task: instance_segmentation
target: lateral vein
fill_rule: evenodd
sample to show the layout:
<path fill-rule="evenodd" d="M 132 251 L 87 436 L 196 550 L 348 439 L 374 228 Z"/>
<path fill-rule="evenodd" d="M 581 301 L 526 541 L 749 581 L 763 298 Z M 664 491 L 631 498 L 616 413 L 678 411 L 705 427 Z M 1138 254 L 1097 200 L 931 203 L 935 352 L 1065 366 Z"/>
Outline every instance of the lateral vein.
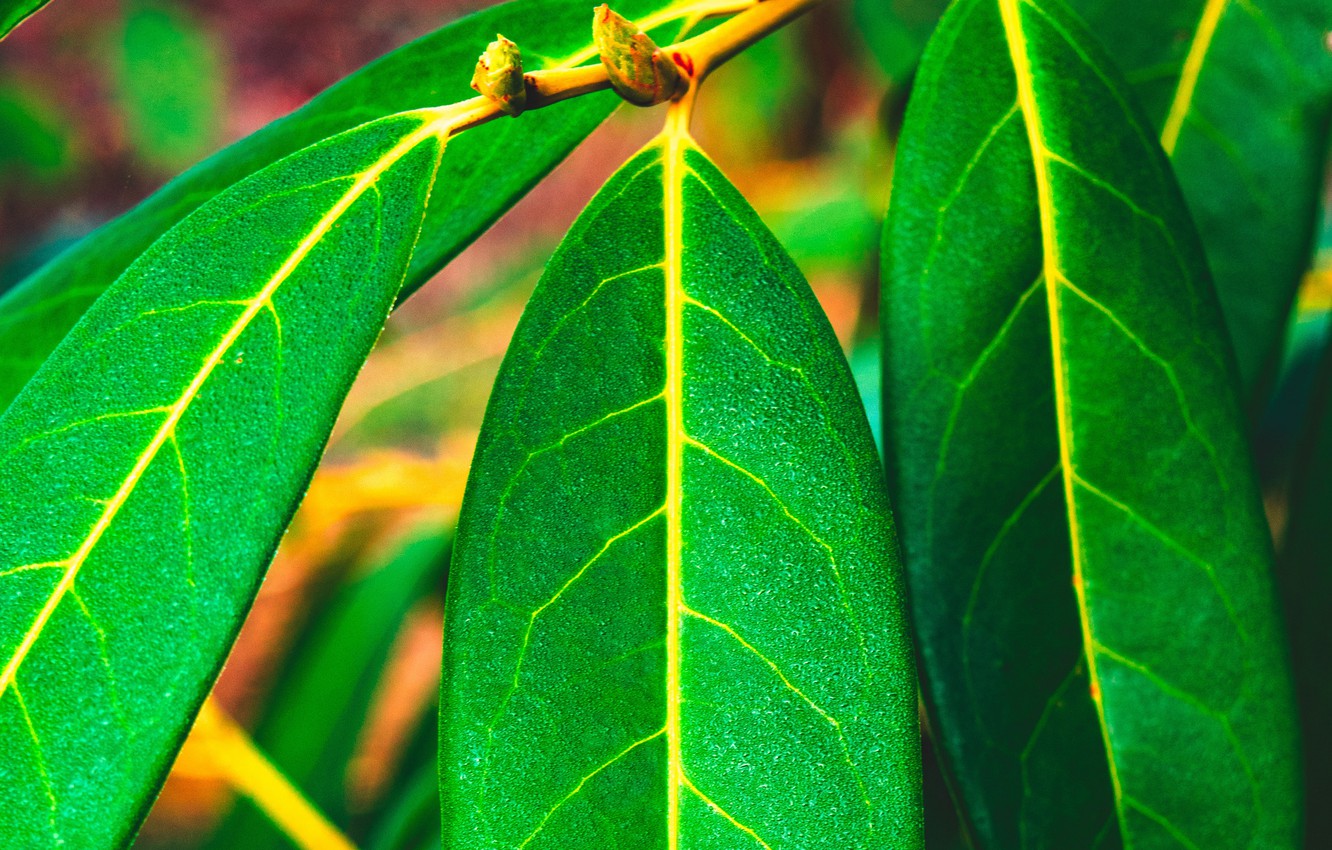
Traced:
<path fill-rule="evenodd" d="M 358 176 L 353 184 L 308 233 L 254 297 L 245 302 L 247 306 L 210 353 L 183 392 L 167 409 L 165 418 L 114 494 L 105 504 L 101 514 L 75 552 L 66 560 L 64 573 L 0 673 L 0 698 L 10 688 L 20 667 L 61 601 L 71 589 L 83 565 L 132 493 L 161 448 L 174 436 L 175 428 L 217 365 L 259 312 L 267 309 L 273 295 L 340 218 L 379 178 L 385 171 L 418 145 L 430 138 L 446 139 L 458 111 L 446 108 L 421 111 L 422 125 L 403 139 Z"/>

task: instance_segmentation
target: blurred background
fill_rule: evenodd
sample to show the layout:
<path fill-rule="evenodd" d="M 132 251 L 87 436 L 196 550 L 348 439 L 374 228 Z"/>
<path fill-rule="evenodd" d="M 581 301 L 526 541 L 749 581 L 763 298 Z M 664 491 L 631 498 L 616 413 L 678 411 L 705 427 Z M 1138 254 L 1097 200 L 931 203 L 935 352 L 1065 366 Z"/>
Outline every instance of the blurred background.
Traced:
<path fill-rule="evenodd" d="M 197 728 L 135 845 L 144 848 L 280 848 L 292 846 L 256 809 L 229 767 L 228 716 L 249 732 L 260 751 L 361 848 L 439 847 L 434 759 L 442 609 L 449 540 L 490 385 L 524 303 L 561 235 L 606 177 L 660 128 L 661 111 L 623 108 L 518 206 L 395 313 L 349 398 L 308 496 L 294 520 L 214 694 L 223 714 Z M 140 201 L 180 170 L 288 112 L 360 65 L 479 6 L 451 0 L 193 0 L 57 0 L 0 44 L 0 293 L 76 239 Z M 830 4 L 731 61 L 705 87 L 695 128 L 699 141 L 753 204 L 809 278 L 852 362 L 877 429 L 877 233 L 888 198 L 894 137 L 916 57 L 943 4 L 940 0 L 878 0 L 893 6 L 892 17 L 858 15 L 855 3 Z M 1332 226 L 1327 226 L 1292 329 L 1284 377 L 1258 440 L 1274 519 L 1280 526 L 1285 481 L 1332 303 Z M 956 845 L 946 794 L 928 757 L 931 845 Z"/>

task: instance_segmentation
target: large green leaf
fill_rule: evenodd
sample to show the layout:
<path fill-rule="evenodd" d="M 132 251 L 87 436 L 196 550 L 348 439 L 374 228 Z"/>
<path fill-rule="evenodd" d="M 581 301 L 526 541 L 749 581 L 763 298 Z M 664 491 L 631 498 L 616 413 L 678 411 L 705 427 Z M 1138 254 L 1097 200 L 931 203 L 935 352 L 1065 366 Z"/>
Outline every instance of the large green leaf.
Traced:
<path fill-rule="evenodd" d="M 1324 40 L 1332 25 L 1332 6 L 1321 0 L 1071 0 L 1127 75 L 1169 154 L 1205 248 L 1246 391 L 1256 393 L 1278 355 L 1294 295 L 1309 258 L 1319 200 L 1320 177 L 1332 111 L 1332 54 Z"/>
<path fill-rule="evenodd" d="M 904 130 L 884 248 L 885 425 L 929 707 L 977 841 L 981 847 L 1290 848 L 1297 842 L 1300 805 L 1293 710 L 1270 578 L 1270 541 L 1245 445 L 1231 356 L 1203 257 L 1166 159 L 1117 74 L 1075 17 L 1057 0 L 961 0 L 947 14 L 924 60 Z"/>
<path fill-rule="evenodd" d="M 808 285 L 741 197 L 685 136 L 672 132 L 632 159 L 599 193 L 553 257 L 512 343 L 487 412 L 463 508 L 450 578 L 441 705 L 440 777 L 446 847 L 600 848 L 629 842 L 636 848 L 919 848 L 919 757 L 914 681 L 893 532 L 874 447 L 846 362 Z"/>
<path fill-rule="evenodd" d="M 2 39 L 19 24 L 44 6 L 50 0 L 0 0 L 0 39 Z"/>
<path fill-rule="evenodd" d="M 310 147 L 250 178 L 203 206 L 149 249 L 86 315 L 0 420 L 0 724 L 1 848 L 118 846 L 129 839 L 222 662 L 285 524 L 311 474 L 343 396 L 380 330 L 408 269 L 453 111 L 419 111 L 374 122 Z"/>
<path fill-rule="evenodd" d="M 0 410 L 7 404 L 95 299 L 155 239 L 199 205 L 244 177 L 303 147 L 370 120 L 413 109 L 435 107 L 474 96 L 468 82 L 479 51 L 500 31 L 526 47 L 528 70 L 596 60 L 590 44 L 589 7 L 566 0 L 517 0 L 465 18 L 383 57 L 319 95 L 306 106 L 200 163 L 126 214 L 97 230 L 0 298 Z M 502 120 L 468 131 L 452 143 L 439 178 L 451 190 L 433 199 L 404 287 L 409 294 L 470 242 L 604 119 L 619 101 L 612 93 L 599 93 L 513 120 Z M 668 0 L 628 0 L 616 9 L 627 15 L 677 22 L 698 5 L 682 4 L 666 11 Z"/>
<path fill-rule="evenodd" d="M 346 831 L 348 826 L 347 771 L 356 750 L 382 669 L 408 610 L 443 572 L 447 559 L 447 537 L 432 534 L 409 543 L 387 560 L 342 588 L 305 634 L 280 676 L 264 718 L 254 733 L 256 744 L 320 811 Z M 212 846 L 222 849 L 266 850 L 288 846 L 283 837 L 259 810 L 243 799 L 213 835 Z"/>

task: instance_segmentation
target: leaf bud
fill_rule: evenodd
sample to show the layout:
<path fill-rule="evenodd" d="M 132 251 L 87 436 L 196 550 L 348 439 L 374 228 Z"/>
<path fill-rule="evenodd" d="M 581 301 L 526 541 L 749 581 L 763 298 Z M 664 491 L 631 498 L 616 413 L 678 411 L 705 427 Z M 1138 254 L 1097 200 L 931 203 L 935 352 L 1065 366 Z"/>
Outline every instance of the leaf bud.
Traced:
<path fill-rule="evenodd" d="M 479 57 L 471 83 L 472 88 L 495 103 L 501 111 L 511 116 L 519 115 L 526 106 L 526 87 L 520 50 L 515 43 L 498 34 L 496 40 L 490 43 L 484 53 Z"/>
<path fill-rule="evenodd" d="M 687 88 L 688 82 L 675 62 L 633 23 L 603 4 L 594 11 L 593 35 L 601 60 L 607 71 L 612 87 L 627 101 L 638 106 L 649 106 L 667 102 Z"/>

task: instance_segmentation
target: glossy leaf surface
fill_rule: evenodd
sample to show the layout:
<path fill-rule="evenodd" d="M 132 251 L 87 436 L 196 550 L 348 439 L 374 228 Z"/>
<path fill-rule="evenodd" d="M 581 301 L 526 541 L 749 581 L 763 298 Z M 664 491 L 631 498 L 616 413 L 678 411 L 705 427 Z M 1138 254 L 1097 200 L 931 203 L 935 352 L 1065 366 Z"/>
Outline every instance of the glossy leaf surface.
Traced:
<path fill-rule="evenodd" d="M 406 273 L 439 162 L 450 113 L 422 112 L 381 120 L 309 148 L 240 184 L 203 207 L 146 252 L 88 313 L 0 420 L 0 782 L 8 796 L 0 811 L 0 847 L 114 847 L 129 840 L 221 664 L 266 565 L 315 465 L 341 400 L 382 326 Z"/>
<path fill-rule="evenodd" d="M 687 138 L 672 132 L 628 162 L 593 200 L 548 266 L 511 345 L 488 410 L 461 515 L 446 612 L 440 767 L 445 847 L 603 848 L 630 839 L 637 848 L 919 848 L 919 741 L 914 682 L 892 526 L 873 445 L 846 362 L 816 300 L 799 273 L 737 192 Z"/>
<path fill-rule="evenodd" d="M 441 106 L 475 96 L 468 83 L 477 55 L 498 31 L 520 41 L 530 70 L 546 67 L 593 62 L 588 8 L 560 0 L 520 0 L 471 15 L 389 54 L 333 86 L 300 109 L 200 163 L 129 212 L 91 234 L 0 298 L 0 409 L 4 408 L 101 292 L 161 234 L 216 193 L 298 149 L 371 120 L 409 110 Z M 525 115 L 519 120 L 499 120 L 467 132 L 453 142 L 439 178 L 452 189 L 432 202 L 403 290 L 410 293 L 470 242 L 604 119 L 619 101 L 612 93 L 600 93 Z M 685 17 L 692 5 L 665 11 L 666 0 L 628 0 L 616 8 L 626 15 L 672 21 Z M 672 26 L 657 34 L 669 41 Z"/>
<path fill-rule="evenodd" d="M 1154 134 L 1082 24 L 1056 0 L 963 0 L 949 11 L 923 63 L 902 139 L 884 251 L 883 306 L 886 437 L 933 723 L 981 848 L 1291 848 L 1298 842 L 1299 802 L 1292 709 L 1270 578 L 1270 542 L 1244 442 L 1231 358 L 1200 246 Z"/>
<path fill-rule="evenodd" d="M 443 572 L 447 559 L 447 539 L 440 534 L 412 541 L 384 561 L 342 587 L 306 632 L 280 675 L 265 716 L 254 732 L 255 743 L 321 812 L 346 832 L 348 827 L 348 768 L 359 744 L 374 694 L 392 645 L 410 608 Z M 242 799 L 212 838 L 212 847 L 263 850 L 287 847 L 287 841 L 257 808 Z"/>
<path fill-rule="evenodd" d="M 1332 8 L 1323 0 L 1071 0 L 1125 72 L 1167 150 L 1202 239 L 1247 393 L 1257 392 L 1279 350 L 1295 293 L 1310 256 L 1332 109 L 1332 51 L 1327 50 L 1326 35 L 1332 27 Z"/>

